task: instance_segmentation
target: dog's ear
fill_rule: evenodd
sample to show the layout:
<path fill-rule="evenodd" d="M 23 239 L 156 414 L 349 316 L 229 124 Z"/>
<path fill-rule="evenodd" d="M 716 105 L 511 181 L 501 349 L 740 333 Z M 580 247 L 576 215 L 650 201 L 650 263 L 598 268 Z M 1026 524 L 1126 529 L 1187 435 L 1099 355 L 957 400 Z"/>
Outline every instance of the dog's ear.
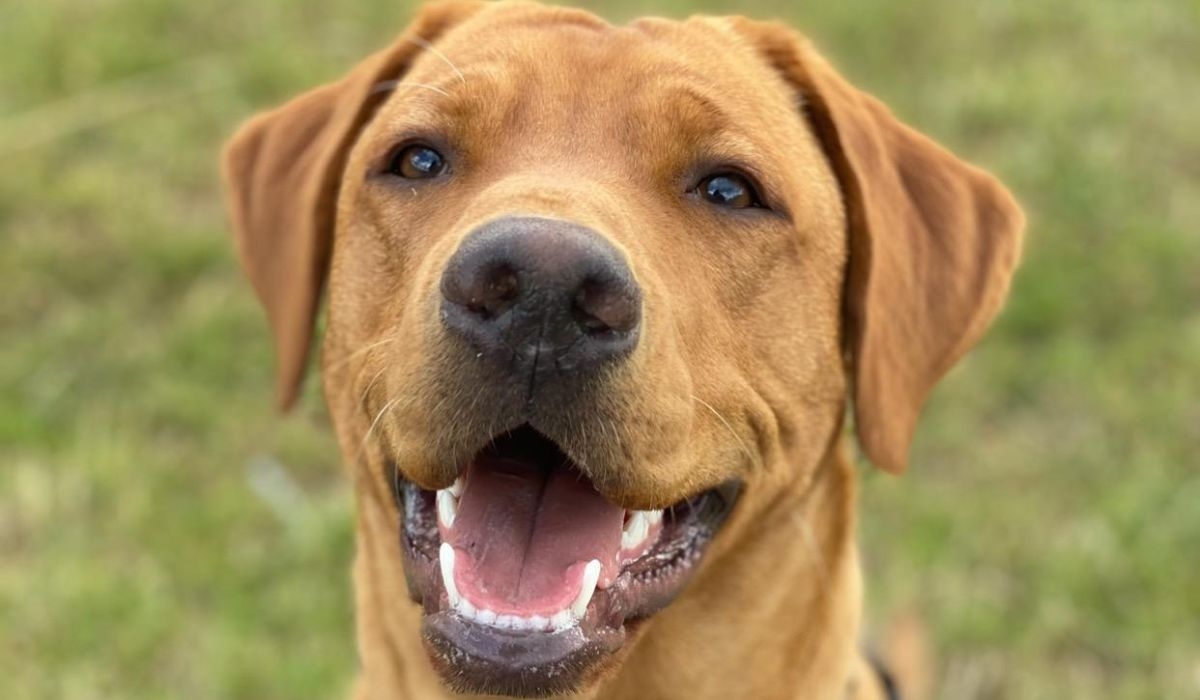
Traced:
<path fill-rule="evenodd" d="M 783 25 L 738 19 L 730 23 L 798 91 L 802 107 L 837 176 L 845 200 L 850 254 L 845 295 L 846 344 L 853 377 L 853 402 L 859 439 L 870 461 L 892 473 L 903 473 L 920 408 L 933 386 L 980 337 L 1002 304 L 1019 256 L 1025 216 L 1008 191 L 992 176 L 966 163 L 900 121 L 881 102 L 848 83 L 805 39 Z"/>
<path fill-rule="evenodd" d="M 422 49 L 486 4 L 475 0 L 451 0 L 427 5 L 396 43 L 359 63 L 341 80 L 312 90 L 275 109 L 252 118 L 228 141 L 222 156 L 223 173 L 239 258 L 265 309 L 274 336 L 276 351 L 277 401 L 282 410 L 294 404 L 304 374 L 331 252 L 338 189 L 349 151 L 367 121 L 387 95 L 386 82 L 399 79 Z"/>

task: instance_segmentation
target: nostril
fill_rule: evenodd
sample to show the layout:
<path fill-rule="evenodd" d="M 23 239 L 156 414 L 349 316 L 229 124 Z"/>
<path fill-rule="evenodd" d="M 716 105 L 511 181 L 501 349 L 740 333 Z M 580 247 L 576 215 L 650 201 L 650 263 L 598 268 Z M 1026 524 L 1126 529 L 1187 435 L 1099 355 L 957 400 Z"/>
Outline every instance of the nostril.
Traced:
<path fill-rule="evenodd" d="M 481 272 L 476 279 L 472 291 L 464 305 L 468 310 L 486 320 L 495 318 L 512 306 L 520 292 L 520 283 L 518 273 L 508 264 L 499 264 Z"/>
<path fill-rule="evenodd" d="M 601 336 L 609 334 L 625 334 L 632 330 L 638 323 L 640 312 L 640 300 L 637 294 L 621 285 L 595 279 L 586 279 L 580 287 L 573 300 L 573 311 L 576 321 L 584 332 L 590 336 Z"/>
<path fill-rule="evenodd" d="M 479 321 L 488 321 L 501 315 L 516 303 L 521 293 L 521 279 L 518 269 L 505 261 L 478 261 L 468 258 L 451 264 L 443 275 L 441 289 L 444 300 Z"/>

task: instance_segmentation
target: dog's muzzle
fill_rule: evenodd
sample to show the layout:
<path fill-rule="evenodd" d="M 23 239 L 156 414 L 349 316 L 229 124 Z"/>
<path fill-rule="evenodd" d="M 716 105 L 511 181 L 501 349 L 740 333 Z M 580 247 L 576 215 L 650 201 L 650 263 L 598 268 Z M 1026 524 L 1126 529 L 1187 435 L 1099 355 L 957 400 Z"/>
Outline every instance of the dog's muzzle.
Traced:
<path fill-rule="evenodd" d="M 637 349 L 643 322 L 642 292 L 622 251 L 597 231 L 566 221 L 529 217 L 495 218 L 466 235 L 446 265 L 440 284 L 441 351 L 436 371 L 446 380 L 447 396 L 463 399 L 456 414 L 463 423 L 494 428 L 475 436 L 455 465 L 453 484 L 447 474 L 422 488 L 392 466 L 402 518 L 401 538 L 410 593 L 424 608 L 423 636 L 436 668 L 447 682 L 459 691 L 534 696 L 570 691 L 586 681 L 623 644 L 627 628 L 662 609 L 682 590 L 736 501 L 740 485 L 732 482 L 677 496 L 651 510 L 636 510 L 603 494 L 585 449 L 570 456 L 557 439 L 573 432 L 588 432 L 599 442 L 613 427 L 599 406 L 619 403 L 622 396 L 611 381 Z M 630 463 L 626 469 L 652 469 L 655 465 Z"/>

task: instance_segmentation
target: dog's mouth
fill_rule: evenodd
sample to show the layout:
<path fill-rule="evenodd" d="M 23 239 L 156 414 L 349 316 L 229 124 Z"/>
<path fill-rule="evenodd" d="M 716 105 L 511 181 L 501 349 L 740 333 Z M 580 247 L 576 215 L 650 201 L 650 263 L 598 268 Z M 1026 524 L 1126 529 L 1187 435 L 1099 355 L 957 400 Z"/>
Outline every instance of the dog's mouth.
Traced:
<path fill-rule="evenodd" d="M 460 691 L 535 696 L 567 692 L 584 682 L 606 656 L 622 646 L 626 628 L 663 608 L 680 592 L 738 497 L 739 485 L 733 481 L 656 511 L 629 510 L 607 500 L 555 443 L 527 426 L 496 438 L 469 463 L 451 487 L 433 492 L 397 478 L 403 514 L 402 540 L 410 592 L 425 607 L 424 637 L 434 663 L 445 680 Z"/>

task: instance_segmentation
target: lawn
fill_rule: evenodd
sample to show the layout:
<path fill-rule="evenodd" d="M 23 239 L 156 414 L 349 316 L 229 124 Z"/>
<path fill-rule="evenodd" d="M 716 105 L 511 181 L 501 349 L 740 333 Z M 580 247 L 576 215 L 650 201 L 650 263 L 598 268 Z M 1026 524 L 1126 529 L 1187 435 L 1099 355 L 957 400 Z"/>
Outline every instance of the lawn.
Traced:
<path fill-rule="evenodd" d="M 0 698 L 32 699 L 338 698 L 354 668 L 348 570 L 352 549 L 349 495 L 314 382 L 296 414 L 282 419 L 271 412 L 271 360 L 264 320 L 233 260 L 214 168 L 217 149 L 240 118 L 338 74 L 402 28 L 412 4 L 377 0 L 5 0 L 0 7 L 0 462 Z M 679 16 L 698 11 L 784 16 L 813 35 L 853 80 L 887 100 L 911 123 L 1004 177 L 1031 215 L 1025 261 L 1007 309 L 988 338 L 939 388 L 924 418 L 909 475 L 900 480 L 864 469 L 862 539 L 873 620 L 915 607 L 929 624 L 937 650 L 938 697 L 946 699 L 1200 698 L 1200 85 L 1200 4 L 1192 0 L 998 0 L 993 2 L 848 0 L 813 3 L 616 0 L 585 3 L 616 21 L 647 12 Z"/>

